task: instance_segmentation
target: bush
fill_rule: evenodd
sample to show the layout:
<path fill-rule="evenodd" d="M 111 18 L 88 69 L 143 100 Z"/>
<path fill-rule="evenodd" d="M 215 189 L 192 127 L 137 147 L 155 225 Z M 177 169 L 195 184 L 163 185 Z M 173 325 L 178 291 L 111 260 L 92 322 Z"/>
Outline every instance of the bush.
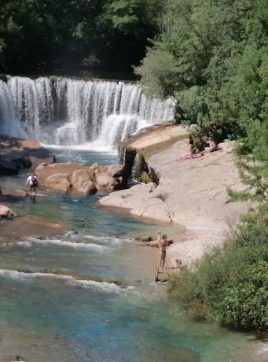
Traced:
<path fill-rule="evenodd" d="M 216 321 L 222 325 L 231 328 L 254 332 L 260 334 L 268 331 L 268 310 L 267 306 L 268 294 L 268 234 L 267 225 L 256 223 L 254 224 L 246 223 L 237 233 L 233 240 L 226 242 L 223 247 L 214 249 L 204 257 L 201 261 L 196 264 L 194 269 L 182 272 L 172 277 L 169 283 L 169 291 L 170 297 L 186 310 L 189 314 L 195 318 L 204 318 Z"/>

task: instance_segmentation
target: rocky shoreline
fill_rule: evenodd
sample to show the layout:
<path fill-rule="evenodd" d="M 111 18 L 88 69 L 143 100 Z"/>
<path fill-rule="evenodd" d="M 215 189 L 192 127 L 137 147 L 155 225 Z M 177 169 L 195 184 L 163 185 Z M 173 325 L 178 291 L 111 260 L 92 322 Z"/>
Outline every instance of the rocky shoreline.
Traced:
<path fill-rule="evenodd" d="M 71 163 L 60 164 L 55 162 L 55 157 L 42 148 L 40 144 L 34 141 L 27 140 L 2 139 L 1 157 L 5 156 L 10 160 L 19 153 L 22 157 L 30 157 L 31 167 L 36 169 L 42 188 L 54 192 L 74 192 L 86 195 L 100 192 L 108 195 L 101 198 L 98 203 L 100 207 L 104 207 L 136 219 L 155 224 L 164 229 L 175 242 L 169 249 L 169 265 L 174 266 L 178 257 L 184 265 L 189 265 L 194 261 L 202 256 L 207 249 L 222 242 L 226 236 L 229 226 L 237 223 L 241 214 L 246 213 L 250 207 L 249 203 L 243 202 L 232 203 L 228 201 L 227 188 L 240 190 L 244 188 L 240 180 L 233 151 L 236 142 L 225 142 L 220 145 L 220 150 L 196 159 L 181 161 L 181 156 L 188 152 L 188 132 L 182 127 L 174 125 L 169 125 L 165 127 L 156 127 L 130 139 L 125 143 L 124 147 L 133 150 L 146 159 L 147 165 L 153 169 L 159 181 L 158 183 L 151 182 L 138 184 L 126 189 L 115 191 L 125 186 L 126 169 L 123 165 L 100 166 L 96 164 L 89 166 Z"/>
<path fill-rule="evenodd" d="M 169 249 L 169 264 L 174 266 L 178 257 L 184 265 L 189 265 L 199 258 L 210 248 L 223 242 L 231 226 L 238 223 L 241 214 L 247 213 L 251 206 L 248 202 L 229 202 L 227 191 L 230 188 L 237 191 L 246 188 L 241 182 L 235 162 L 234 149 L 235 141 L 221 143 L 218 151 L 206 154 L 200 158 L 188 160 L 182 160 L 181 156 L 188 152 L 188 134 L 185 129 L 179 126 L 173 126 L 176 130 L 170 128 L 154 131 L 128 142 L 128 147 L 134 148 L 145 156 L 148 166 L 153 168 L 159 178 L 159 184 L 149 183 L 136 185 L 128 189 L 112 193 L 100 200 L 99 204 L 104 207 L 115 208 L 133 217 L 138 218 L 162 225 L 169 225 L 169 235 L 175 242 Z M 185 229 L 184 234 L 178 233 L 178 225 Z"/>

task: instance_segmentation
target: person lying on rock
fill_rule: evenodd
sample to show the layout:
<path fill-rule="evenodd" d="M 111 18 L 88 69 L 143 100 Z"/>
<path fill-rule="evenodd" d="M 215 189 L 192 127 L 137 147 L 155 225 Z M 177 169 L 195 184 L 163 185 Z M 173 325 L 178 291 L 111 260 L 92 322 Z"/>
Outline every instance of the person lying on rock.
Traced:
<path fill-rule="evenodd" d="M 210 138 L 205 138 L 204 140 L 206 143 L 205 152 L 208 153 L 213 152 L 219 149 L 218 146 L 218 145 L 215 141 Z"/>
<path fill-rule="evenodd" d="M 187 153 L 183 155 L 177 159 L 175 160 L 178 162 L 199 158 L 203 156 L 204 156 L 205 152 L 204 151 L 200 152 L 197 152 L 197 149 L 194 142 L 192 135 L 189 135 L 188 141 L 189 143 L 189 153 Z"/>

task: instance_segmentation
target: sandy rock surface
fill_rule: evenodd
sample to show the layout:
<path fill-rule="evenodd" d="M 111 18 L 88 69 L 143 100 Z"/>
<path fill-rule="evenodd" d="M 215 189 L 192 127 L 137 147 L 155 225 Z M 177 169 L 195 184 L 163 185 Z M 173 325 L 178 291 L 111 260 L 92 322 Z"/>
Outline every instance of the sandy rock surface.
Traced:
<path fill-rule="evenodd" d="M 249 203 L 243 202 L 232 203 L 228 201 L 227 189 L 241 190 L 246 187 L 241 183 L 235 163 L 235 159 L 233 151 L 236 142 L 227 142 L 220 145 L 221 149 L 215 152 L 206 154 L 200 158 L 188 160 L 181 160 L 181 156 L 188 152 L 188 139 L 183 139 L 166 148 L 162 151 L 153 154 L 147 161 L 149 166 L 153 167 L 160 179 L 160 184 L 156 187 L 151 184 L 143 184 L 135 186 L 127 190 L 115 192 L 100 200 L 101 205 L 118 207 L 124 209 L 131 215 L 142 217 L 155 222 L 173 225 L 180 224 L 186 227 L 186 232 L 183 239 L 178 240 L 175 232 L 170 231 L 170 235 L 176 242 L 169 249 L 169 254 L 174 261 L 179 256 L 185 264 L 189 264 L 203 254 L 209 248 L 222 242 L 230 225 L 236 224 L 239 220 L 240 215 L 246 213 L 249 209 Z"/>

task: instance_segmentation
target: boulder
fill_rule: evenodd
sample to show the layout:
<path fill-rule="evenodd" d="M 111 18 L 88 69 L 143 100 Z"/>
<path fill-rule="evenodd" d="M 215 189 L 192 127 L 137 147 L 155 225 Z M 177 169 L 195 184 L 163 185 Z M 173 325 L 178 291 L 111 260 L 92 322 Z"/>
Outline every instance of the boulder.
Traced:
<path fill-rule="evenodd" d="M 147 183 L 153 182 L 152 181 L 147 172 L 143 171 L 140 176 L 140 182 L 148 184 Z"/>
<path fill-rule="evenodd" d="M 11 160 L 5 159 L 7 160 L 1 160 L 0 158 L 0 175 L 6 175 L 10 176 L 13 175 L 17 175 L 19 172 L 19 170 L 14 162 Z"/>
<path fill-rule="evenodd" d="M 95 169 L 94 173 L 94 177 L 93 182 L 94 182 L 97 189 L 101 191 L 110 192 L 114 191 L 118 183 L 118 181 L 110 175 L 109 170 L 110 169 L 106 166 L 99 166 Z"/>
<path fill-rule="evenodd" d="M 43 180 L 43 186 L 47 187 L 47 188 L 52 190 L 64 192 L 69 192 L 71 188 L 72 190 L 72 185 L 70 179 L 70 174 L 66 173 L 56 173 L 49 176 Z"/>
<path fill-rule="evenodd" d="M 122 176 L 124 172 L 124 165 L 120 165 L 114 164 L 116 165 L 109 165 L 108 167 L 108 171 L 111 177 L 112 176 L 114 178 L 118 178 Z"/>
<path fill-rule="evenodd" d="M 21 189 L 17 189 L 13 191 L 12 194 L 12 195 L 20 197 L 24 197 L 28 194 L 27 193 L 25 190 Z"/>
<path fill-rule="evenodd" d="M 90 195 L 95 194 L 98 190 L 102 192 L 109 193 L 118 188 L 118 185 L 121 185 L 123 177 L 119 176 L 123 171 L 123 166 L 119 165 L 112 165 L 106 166 L 95 164 L 87 166 L 77 163 L 70 163 L 56 163 L 47 165 L 45 162 L 41 164 L 34 170 L 37 174 L 40 186 L 49 189 L 64 192 L 76 192 L 85 195 Z"/>
<path fill-rule="evenodd" d="M 16 213 L 8 207 L 4 205 L 0 205 L 0 218 L 12 218 L 16 216 Z"/>
<path fill-rule="evenodd" d="M 43 162 L 41 163 L 36 167 L 35 172 L 39 172 L 41 170 L 48 165 L 47 164 L 46 162 Z"/>
<path fill-rule="evenodd" d="M 74 189 L 80 193 L 88 195 L 89 194 L 91 195 L 96 193 L 97 189 L 93 181 L 91 180 L 90 175 L 87 169 L 80 169 L 73 172 L 72 173 L 70 177 L 71 183 L 72 184 Z"/>
<path fill-rule="evenodd" d="M 92 164 L 92 165 L 87 168 L 89 169 L 87 169 L 91 180 L 93 181 L 95 177 L 95 171 L 99 166 L 99 164 L 97 163 L 96 163 Z"/>

